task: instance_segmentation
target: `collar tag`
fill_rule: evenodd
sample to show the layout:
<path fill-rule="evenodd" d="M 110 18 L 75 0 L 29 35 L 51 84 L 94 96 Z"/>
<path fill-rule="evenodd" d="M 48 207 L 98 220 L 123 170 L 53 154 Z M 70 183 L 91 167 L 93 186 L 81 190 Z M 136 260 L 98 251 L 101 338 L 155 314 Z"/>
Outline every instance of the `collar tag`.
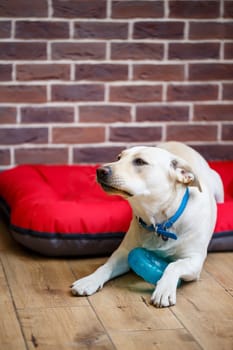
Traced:
<path fill-rule="evenodd" d="M 157 224 L 155 230 L 158 234 L 162 236 L 163 240 L 167 240 L 169 238 L 176 240 L 177 240 L 178 237 L 177 236 L 175 233 L 168 231 L 167 231 L 166 227 L 162 224 Z M 165 238 L 167 239 L 164 239 Z"/>

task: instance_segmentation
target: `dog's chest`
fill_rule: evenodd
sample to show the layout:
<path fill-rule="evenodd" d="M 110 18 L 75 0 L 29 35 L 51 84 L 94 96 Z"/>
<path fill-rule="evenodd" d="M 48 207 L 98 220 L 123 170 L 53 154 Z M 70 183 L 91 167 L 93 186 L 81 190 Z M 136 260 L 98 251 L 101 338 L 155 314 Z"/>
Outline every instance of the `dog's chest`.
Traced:
<path fill-rule="evenodd" d="M 177 242 L 171 239 L 166 240 L 165 242 L 160 235 L 159 237 L 156 232 L 154 233 L 148 232 L 144 232 L 142 236 L 142 240 L 141 244 L 143 248 L 150 250 L 156 251 L 160 256 L 165 258 L 169 256 L 173 256 L 176 252 L 176 250 Z"/>

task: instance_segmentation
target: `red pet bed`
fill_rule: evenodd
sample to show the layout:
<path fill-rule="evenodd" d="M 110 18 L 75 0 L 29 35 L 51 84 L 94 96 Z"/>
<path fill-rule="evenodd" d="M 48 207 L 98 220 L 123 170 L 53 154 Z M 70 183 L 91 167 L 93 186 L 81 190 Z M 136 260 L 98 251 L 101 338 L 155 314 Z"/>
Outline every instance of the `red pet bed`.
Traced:
<path fill-rule="evenodd" d="M 67 256 L 102 255 L 109 254 L 118 247 L 128 228 L 132 216 L 131 209 L 126 201 L 120 197 L 107 195 L 95 181 L 95 173 L 97 166 L 56 166 L 34 165 L 22 165 L 0 174 L 0 204 L 9 217 L 9 229 L 15 239 L 24 246 L 40 253 L 51 256 Z M 212 162 L 211 166 L 221 175 L 225 188 L 225 204 L 218 204 L 218 218 L 214 234 L 209 247 L 210 251 L 233 250 L 233 162 Z"/>

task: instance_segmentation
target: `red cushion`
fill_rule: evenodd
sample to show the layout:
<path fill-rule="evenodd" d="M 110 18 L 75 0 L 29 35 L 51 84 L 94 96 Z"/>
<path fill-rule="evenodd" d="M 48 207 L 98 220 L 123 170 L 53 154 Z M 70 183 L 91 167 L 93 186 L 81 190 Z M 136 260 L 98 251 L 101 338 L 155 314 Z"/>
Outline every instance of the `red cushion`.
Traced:
<path fill-rule="evenodd" d="M 233 189 L 233 161 L 214 161 L 208 163 L 214 170 L 218 172 L 222 179 L 224 187 L 224 192 L 225 198 L 224 203 L 218 204 L 218 211 L 217 220 L 213 236 L 209 246 L 209 251 L 229 251 L 233 250 Z"/>
<path fill-rule="evenodd" d="M 128 228 L 132 215 L 129 205 L 125 200 L 118 196 L 108 196 L 95 181 L 95 173 L 97 166 L 56 166 L 34 165 L 22 165 L 0 174 L 0 194 L 2 206 L 10 216 L 10 230 L 16 240 L 25 246 L 36 251 L 50 256 L 73 255 L 85 255 L 108 254 L 117 248 Z M 233 249 L 233 219 L 232 215 L 233 205 L 233 162 L 210 162 L 211 167 L 220 173 L 224 183 L 226 202 L 218 205 L 218 217 L 214 234 L 209 247 L 210 251 Z"/>
<path fill-rule="evenodd" d="M 10 215 L 10 228 L 15 239 L 24 245 L 43 254 L 54 255 L 77 255 L 104 254 L 112 252 L 119 244 L 128 228 L 131 215 L 131 210 L 127 202 L 120 197 L 107 195 L 95 181 L 95 173 L 97 166 L 56 166 L 34 165 L 23 165 L 0 174 L 0 196 L 9 209 Z"/>

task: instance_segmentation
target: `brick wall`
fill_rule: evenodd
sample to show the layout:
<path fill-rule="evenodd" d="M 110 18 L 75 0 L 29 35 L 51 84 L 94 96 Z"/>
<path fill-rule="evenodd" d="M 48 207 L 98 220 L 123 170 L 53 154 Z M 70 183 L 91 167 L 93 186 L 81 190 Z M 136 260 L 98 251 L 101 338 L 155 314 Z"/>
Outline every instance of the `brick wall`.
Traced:
<path fill-rule="evenodd" d="M 152 145 L 165 140 L 180 140 L 192 145 L 209 159 L 233 159 L 233 1 L 168 1 L 64 0 L 0 0 L 0 168 L 5 169 L 21 163 L 82 163 L 111 161 L 123 147 L 138 144 Z"/>

